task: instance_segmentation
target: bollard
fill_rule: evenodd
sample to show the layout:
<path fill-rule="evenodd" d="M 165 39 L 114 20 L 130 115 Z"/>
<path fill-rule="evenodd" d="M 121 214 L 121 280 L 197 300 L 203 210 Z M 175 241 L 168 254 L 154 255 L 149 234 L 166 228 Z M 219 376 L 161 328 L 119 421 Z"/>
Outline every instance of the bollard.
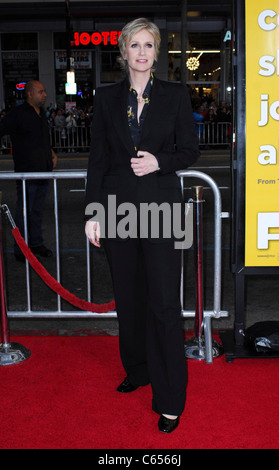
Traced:
<path fill-rule="evenodd" d="M 193 223 L 194 235 L 195 267 L 196 295 L 195 326 L 194 329 L 195 336 L 185 340 L 184 344 L 185 356 L 187 358 L 201 360 L 206 359 L 208 363 L 209 361 L 207 357 L 204 333 L 204 327 L 203 288 L 203 222 L 202 224 L 203 216 L 203 204 L 204 200 L 202 200 L 203 186 L 195 186 L 192 188 L 193 194 L 193 199 L 194 219 Z M 212 356 L 216 357 L 223 353 L 218 341 L 212 340 Z"/>
<path fill-rule="evenodd" d="M 11 365 L 20 363 L 24 361 L 30 357 L 31 353 L 29 350 L 22 345 L 14 342 L 10 342 L 10 338 L 8 325 L 6 301 L 5 284 L 4 262 L 3 255 L 3 249 L 2 226 L 2 215 L 1 196 L 0 192 L 0 291 L 1 313 L 1 333 L 0 356 L 0 365 Z"/>

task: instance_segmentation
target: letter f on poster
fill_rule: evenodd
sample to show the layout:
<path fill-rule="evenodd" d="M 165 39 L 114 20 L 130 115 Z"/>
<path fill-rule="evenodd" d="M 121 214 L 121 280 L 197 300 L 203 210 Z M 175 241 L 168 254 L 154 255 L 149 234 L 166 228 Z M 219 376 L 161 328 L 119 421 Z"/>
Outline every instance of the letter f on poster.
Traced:
<path fill-rule="evenodd" d="M 258 249 L 265 250 L 269 248 L 269 240 L 275 240 L 279 241 L 279 232 L 276 233 L 270 233 L 270 229 L 276 229 L 279 231 L 279 212 L 273 213 L 258 213 Z M 279 243 L 277 250 L 279 253 Z"/>

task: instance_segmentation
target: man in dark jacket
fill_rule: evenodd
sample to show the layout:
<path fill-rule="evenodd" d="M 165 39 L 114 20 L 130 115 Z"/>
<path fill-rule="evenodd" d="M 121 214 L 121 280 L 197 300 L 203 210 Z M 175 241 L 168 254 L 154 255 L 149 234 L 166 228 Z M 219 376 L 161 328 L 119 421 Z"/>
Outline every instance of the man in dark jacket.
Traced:
<path fill-rule="evenodd" d="M 44 85 L 39 81 L 30 81 L 25 85 L 26 102 L 16 107 L 10 111 L 0 123 L 0 137 L 9 134 L 11 138 L 13 151 L 14 167 L 15 172 L 42 172 L 51 171 L 56 165 L 57 161 L 57 157 L 50 146 L 49 133 L 47 120 L 43 109 L 46 99 L 46 91 Z M 42 215 L 48 190 L 48 180 L 37 179 L 35 180 L 27 180 L 26 183 L 29 245 L 34 254 L 46 257 L 52 256 L 52 252 L 44 246 L 42 234 Z M 24 235 L 23 204 L 23 192 L 21 180 L 16 181 L 17 187 L 17 204 L 16 208 L 15 221 L 22 235 Z M 25 257 L 21 253 L 18 247 L 15 245 L 15 256 L 18 261 L 24 261 Z"/>

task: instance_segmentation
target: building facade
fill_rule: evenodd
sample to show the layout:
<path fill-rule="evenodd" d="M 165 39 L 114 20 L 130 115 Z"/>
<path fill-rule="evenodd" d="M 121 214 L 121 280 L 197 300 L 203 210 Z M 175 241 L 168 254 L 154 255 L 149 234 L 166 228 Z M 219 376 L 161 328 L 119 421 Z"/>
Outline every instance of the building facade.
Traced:
<path fill-rule="evenodd" d="M 231 94 L 231 34 L 232 14 L 230 1 L 220 2 L 187 2 L 186 21 L 182 21 L 182 2 L 155 2 L 147 1 L 140 5 L 133 2 L 106 1 L 102 2 L 84 1 L 56 1 L 40 2 L 24 1 L 6 2 L 0 1 L 0 109 L 8 109 L 22 102 L 24 85 L 29 79 L 39 79 L 45 84 L 47 91 L 47 106 L 69 106 L 72 102 L 79 106 L 88 106 L 92 103 L 96 87 L 106 85 L 121 79 L 122 73 L 117 62 L 118 52 L 117 40 L 123 26 L 129 21 L 140 16 L 144 16 L 155 22 L 161 30 L 162 40 L 158 66 L 155 74 L 161 79 L 181 82 L 181 53 L 182 35 L 186 35 L 186 78 L 193 100 L 205 99 L 209 96 L 218 102 L 223 101 L 230 102 Z M 69 67 L 75 72 L 76 92 L 72 94 L 65 93 L 66 73 Z"/>

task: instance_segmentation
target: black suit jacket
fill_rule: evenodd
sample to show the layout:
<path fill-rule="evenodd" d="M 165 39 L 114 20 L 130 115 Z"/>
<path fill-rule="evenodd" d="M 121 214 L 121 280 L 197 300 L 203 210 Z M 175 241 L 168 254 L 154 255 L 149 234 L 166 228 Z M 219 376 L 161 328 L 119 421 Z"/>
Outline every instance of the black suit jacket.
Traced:
<path fill-rule="evenodd" d="M 141 203 L 168 203 L 181 202 L 181 185 L 175 171 L 184 170 L 199 157 L 198 140 L 196 135 L 192 110 L 188 91 L 183 85 L 166 82 L 154 78 L 151 100 L 143 126 L 140 144 L 138 150 L 148 151 L 158 158 L 160 165 L 160 171 L 140 177 L 136 176 L 132 170 L 130 159 L 137 156 L 130 133 L 127 114 L 129 81 L 127 79 L 114 85 L 97 89 L 94 107 L 92 128 L 91 143 L 86 192 L 86 206 L 91 203 L 101 203 L 108 212 L 107 204 L 108 196 L 114 195 L 116 199 L 116 207 L 123 203 L 134 203 L 137 207 Z M 89 209 L 86 218 L 92 217 L 92 213 Z"/>
<path fill-rule="evenodd" d="M 10 135 L 12 141 L 15 172 L 36 172 L 51 171 L 53 168 L 53 164 L 50 144 L 48 122 L 42 108 L 39 116 L 32 105 L 26 102 L 21 105 L 17 106 L 7 113 L 3 120 L 0 123 L 0 138 L 4 135 Z"/>

